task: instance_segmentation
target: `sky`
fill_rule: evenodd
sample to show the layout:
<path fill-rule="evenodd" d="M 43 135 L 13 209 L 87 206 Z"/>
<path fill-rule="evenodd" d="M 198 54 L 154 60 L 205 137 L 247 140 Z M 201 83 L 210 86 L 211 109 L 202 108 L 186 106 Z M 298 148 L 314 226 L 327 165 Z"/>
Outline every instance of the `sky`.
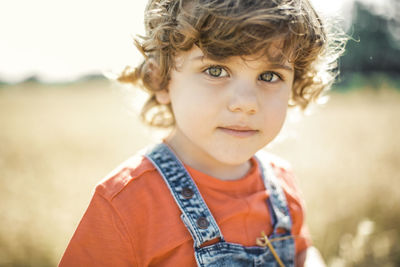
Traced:
<path fill-rule="evenodd" d="M 0 80 L 11 82 L 17 82 L 34 75 L 46 82 L 71 81 L 83 75 L 108 72 L 117 72 L 127 65 L 136 65 L 142 58 L 133 45 L 133 36 L 144 33 L 143 22 L 143 13 L 147 0 L 107 0 L 103 1 L 87 0 L 13 0 L 13 1 L 0 1 Z M 325 14 L 340 17 L 344 17 L 349 8 L 350 0 L 312 0 L 316 9 Z"/>

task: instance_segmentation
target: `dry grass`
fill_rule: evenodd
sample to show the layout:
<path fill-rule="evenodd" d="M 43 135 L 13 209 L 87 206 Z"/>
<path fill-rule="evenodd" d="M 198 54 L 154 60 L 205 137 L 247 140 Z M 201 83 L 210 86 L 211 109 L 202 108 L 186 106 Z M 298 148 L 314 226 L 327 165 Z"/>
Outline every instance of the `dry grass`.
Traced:
<path fill-rule="evenodd" d="M 290 132 L 298 133 L 296 138 L 289 139 L 272 149 L 291 161 L 297 174 L 307 202 L 308 210 L 308 221 L 315 243 L 332 266 L 400 266 L 400 142 L 400 92 L 383 88 L 379 90 L 366 89 L 345 94 L 333 94 L 326 107 L 315 110 L 314 114 L 289 127 Z M 370 221 L 370 232 L 363 230 Z"/>
<path fill-rule="evenodd" d="M 53 86 L 33 84 L 18 85 L 0 88 L 0 266 L 53 266 L 57 263 L 89 201 L 92 190 L 97 181 L 139 148 L 151 142 L 148 134 L 129 110 L 119 89 L 104 81 L 92 81 L 78 84 Z M 398 266 L 400 250 L 400 193 L 400 93 L 393 89 L 355 91 L 347 94 L 333 94 L 326 107 L 318 109 L 314 114 L 288 126 L 287 131 L 296 135 L 272 146 L 271 150 L 291 161 L 299 179 L 308 207 L 308 222 L 315 242 L 331 266 Z"/>

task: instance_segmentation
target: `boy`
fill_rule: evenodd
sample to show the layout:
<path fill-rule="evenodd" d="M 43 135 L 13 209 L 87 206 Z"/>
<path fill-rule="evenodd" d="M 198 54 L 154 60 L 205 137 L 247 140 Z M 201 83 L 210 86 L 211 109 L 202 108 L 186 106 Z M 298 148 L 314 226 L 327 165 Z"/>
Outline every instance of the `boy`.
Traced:
<path fill-rule="evenodd" d="M 284 122 L 288 105 L 306 107 L 310 101 L 316 100 L 323 90 L 328 88 L 335 75 L 331 71 L 340 52 L 332 46 L 334 39 L 328 38 L 320 19 L 307 0 L 151 0 L 146 9 L 145 25 L 147 31 L 142 43 L 136 42 L 146 59 L 133 71 L 125 70 L 119 81 L 137 83 L 147 90 L 150 96 L 142 111 L 143 120 L 153 126 L 172 126 L 171 134 L 161 143 L 127 161 L 97 186 L 92 200 L 61 261 L 59 266 L 302 266 L 309 263 L 315 266 L 324 266 L 323 262 L 312 247 L 304 221 L 303 201 L 293 180 L 293 175 L 286 163 L 269 154 L 257 152 L 273 140 L 279 132 Z"/>

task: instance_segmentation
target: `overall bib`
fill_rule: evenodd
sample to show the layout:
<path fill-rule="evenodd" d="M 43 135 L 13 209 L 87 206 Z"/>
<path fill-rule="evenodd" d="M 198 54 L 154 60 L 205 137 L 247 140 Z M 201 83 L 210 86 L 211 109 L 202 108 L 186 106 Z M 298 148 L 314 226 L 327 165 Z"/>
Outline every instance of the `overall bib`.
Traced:
<path fill-rule="evenodd" d="M 264 160 L 260 160 L 256 157 L 259 163 L 264 183 L 269 195 L 266 205 L 268 205 L 271 214 L 273 229 L 273 233 L 265 240 L 268 246 L 261 246 L 247 247 L 237 244 L 226 242 L 216 222 L 201 195 L 195 183 L 181 162 L 169 148 L 166 144 L 161 143 L 157 145 L 148 152 L 146 156 L 155 166 L 163 178 L 182 213 L 181 218 L 193 238 L 195 255 L 198 266 L 213 266 L 217 267 L 226 266 L 294 266 L 295 250 L 294 240 L 291 235 L 291 230 L 292 224 L 285 196 L 283 191 L 270 165 Z M 206 246 L 202 244 L 215 239 L 219 239 L 219 242 Z"/>

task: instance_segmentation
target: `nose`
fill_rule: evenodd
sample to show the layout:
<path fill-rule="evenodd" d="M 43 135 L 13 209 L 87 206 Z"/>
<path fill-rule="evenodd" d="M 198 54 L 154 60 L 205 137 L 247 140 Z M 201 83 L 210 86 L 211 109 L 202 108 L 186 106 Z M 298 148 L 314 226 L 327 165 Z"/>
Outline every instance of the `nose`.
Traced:
<path fill-rule="evenodd" d="M 248 83 L 241 83 L 234 87 L 230 91 L 231 95 L 229 101 L 228 107 L 229 111 L 234 112 L 242 112 L 251 115 L 257 113 L 258 109 L 258 102 L 256 88 Z"/>

